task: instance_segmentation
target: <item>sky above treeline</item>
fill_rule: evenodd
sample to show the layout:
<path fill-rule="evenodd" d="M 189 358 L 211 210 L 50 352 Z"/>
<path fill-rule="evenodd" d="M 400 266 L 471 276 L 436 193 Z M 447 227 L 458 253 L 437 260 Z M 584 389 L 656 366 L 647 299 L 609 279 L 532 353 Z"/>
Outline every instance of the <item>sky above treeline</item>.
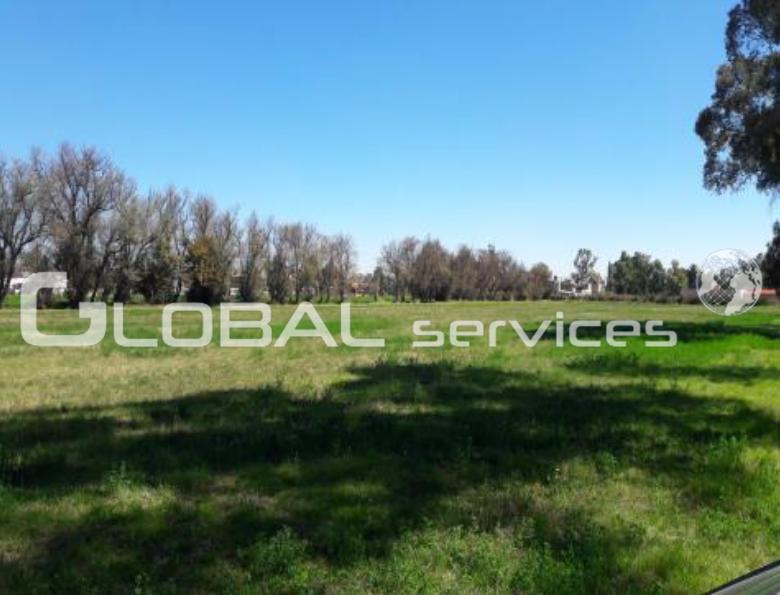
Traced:
<path fill-rule="evenodd" d="M 363 272 L 372 270 L 382 244 L 405 235 L 436 236 L 447 246 L 496 244 L 529 265 L 544 260 L 559 274 L 568 274 L 577 248 L 590 247 L 599 257 L 601 270 L 623 250 L 648 252 L 667 263 L 674 257 L 689 265 L 721 247 L 760 252 L 780 211 L 767 197 L 751 191 L 718 197 L 701 187 L 702 145 L 692 130 L 698 112 L 710 99 L 716 66 L 724 60 L 723 39 L 727 13 L 735 0 L 706 0 L 499 2 L 415 2 L 21 2 L 0 4 L 0 77 L 0 153 L 24 157 L 32 145 L 53 151 L 62 140 L 101 147 L 145 189 L 173 184 L 212 195 L 221 206 L 282 221 L 314 222 L 324 233 L 349 232 L 355 239 Z"/>

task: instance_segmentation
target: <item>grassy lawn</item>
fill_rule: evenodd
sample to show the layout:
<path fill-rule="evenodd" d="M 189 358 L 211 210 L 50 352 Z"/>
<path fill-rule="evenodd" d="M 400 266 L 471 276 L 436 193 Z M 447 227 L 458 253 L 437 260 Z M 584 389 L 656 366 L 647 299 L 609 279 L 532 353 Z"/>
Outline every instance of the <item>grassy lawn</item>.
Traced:
<path fill-rule="evenodd" d="M 287 348 L 121 349 L 109 341 L 88 349 L 40 349 L 22 343 L 16 309 L 0 310 L 0 593 L 506 592 L 701 592 L 780 556 L 780 308 L 764 306 L 736 319 L 719 319 L 699 306 L 539 302 L 529 303 L 353 306 L 353 334 L 387 337 L 386 349 L 325 348 L 317 339 L 293 339 Z M 494 349 L 478 338 L 471 348 L 411 349 L 413 319 L 430 319 L 442 330 L 453 319 L 515 319 L 529 324 L 553 317 L 558 309 L 571 318 L 663 320 L 680 335 L 675 349 L 647 349 L 637 340 L 627 348 L 576 349 L 546 340 L 535 349 L 525 348 L 506 328 Z M 139 306 L 126 312 L 128 336 L 157 336 L 161 309 Z M 74 311 L 44 311 L 44 328 L 77 330 L 81 324 Z M 338 331 L 338 307 L 322 306 L 329 328 Z M 276 335 L 293 308 L 273 309 Z"/>

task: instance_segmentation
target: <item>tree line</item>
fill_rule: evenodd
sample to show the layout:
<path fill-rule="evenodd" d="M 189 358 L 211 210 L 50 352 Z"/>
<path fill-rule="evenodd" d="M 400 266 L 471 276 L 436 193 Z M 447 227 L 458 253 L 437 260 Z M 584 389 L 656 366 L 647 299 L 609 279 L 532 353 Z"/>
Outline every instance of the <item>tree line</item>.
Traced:
<path fill-rule="evenodd" d="M 235 211 L 220 210 L 213 198 L 173 187 L 144 193 L 111 159 L 93 147 L 77 148 L 65 143 L 51 156 L 34 150 L 29 159 L 0 160 L 0 305 L 9 291 L 12 277 L 19 271 L 60 270 L 68 275 L 67 300 L 71 305 L 94 300 L 125 302 L 138 295 L 151 304 L 185 300 L 213 304 L 232 296 L 245 301 L 264 299 L 279 303 L 319 300 L 345 300 L 355 289 L 376 296 L 391 295 L 397 300 L 481 299 L 485 300 L 540 299 L 553 295 L 552 270 L 542 262 L 527 269 L 507 252 L 490 247 L 478 251 L 465 246 L 450 254 L 438 240 L 409 238 L 385 245 L 374 274 L 361 276 L 356 273 L 357 254 L 352 238 L 346 234 L 324 235 L 310 224 L 263 221 L 253 212 L 242 222 Z"/>
<path fill-rule="evenodd" d="M 608 292 L 619 295 L 633 295 L 646 297 L 657 296 L 680 296 L 685 289 L 695 289 L 698 275 L 698 268 L 695 264 L 687 268 L 682 267 L 677 260 L 673 260 L 670 267 L 666 268 L 660 260 L 654 259 L 648 254 L 637 252 L 629 254 L 624 250 L 618 259 L 608 265 L 607 288 Z"/>
<path fill-rule="evenodd" d="M 11 280 L 17 271 L 59 270 L 68 274 L 67 300 L 72 306 L 84 300 L 125 301 L 138 294 L 149 303 L 165 303 L 182 299 L 215 304 L 234 292 L 242 299 L 251 302 L 264 294 L 278 302 L 320 299 L 346 299 L 357 258 L 353 241 L 348 235 L 324 235 L 311 225 L 299 223 L 278 224 L 260 220 L 254 212 L 242 223 L 234 211 L 220 211 L 212 198 L 172 187 L 142 194 L 128 176 L 105 155 L 91 147 L 76 149 L 64 143 L 53 156 L 34 150 L 28 160 L 0 160 L 0 305 L 9 292 Z"/>
<path fill-rule="evenodd" d="M 228 298 L 284 302 L 345 300 L 354 293 L 391 297 L 397 301 L 490 300 L 538 300 L 569 294 L 580 295 L 592 285 L 603 296 L 677 297 L 696 286 L 697 267 L 684 268 L 675 260 L 668 268 L 648 254 L 623 252 L 617 260 L 608 264 L 606 286 L 596 270 L 597 257 L 588 249 L 579 250 L 573 262 L 573 273 L 566 279 L 556 279 L 548 265 L 540 262 L 528 268 L 509 253 L 489 245 L 478 250 L 464 245 L 451 252 L 437 239 L 409 237 L 383 245 L 374 273 L 360 276 L 356 271 L 357 254 L 352 238 L 345 234 L 325 235 L 309 224 L 263 221 L 253 212 L 242 222 L 235 211 L 219 209 L 213 198 L 173 187 L 141 193 L 134 182 L 105 155 L 90 147 L 77 149 L 65 143 L 51 156 L 35 150 L 27 160 L 0 161 L 0 305 L 5 299 L 15 272 L 55 270 L 68 274 L 67 300 L 72 305 L 89 300 L 128 302 L 136 296 L 151 304 L 186 300 L 214 304 Z M 776 225 L 765 255 L 759 256 L 767 282 L 776 288 L 780 281 L 780 223 Z"/>
<path fill-rule="evenodd" d="M 375 290 L 381 294 L 391 294 L 397 302 L 409 299 L 422 301 L 467 300 L 491 300 L 542 299 L 550 297 L 554 290 L 552 271 L 545 263 L 538 263 L 528 269 L 507 252 L 490 245 L 483 249 L 476 250 L 464 245 L 453 252 L 448 251 L 439 240 L 430 238 L 423 240 L 413 237 L 407 237 L 399 241 L 390 242 L 382 248 L 378 266 L 373 275 Z"/>

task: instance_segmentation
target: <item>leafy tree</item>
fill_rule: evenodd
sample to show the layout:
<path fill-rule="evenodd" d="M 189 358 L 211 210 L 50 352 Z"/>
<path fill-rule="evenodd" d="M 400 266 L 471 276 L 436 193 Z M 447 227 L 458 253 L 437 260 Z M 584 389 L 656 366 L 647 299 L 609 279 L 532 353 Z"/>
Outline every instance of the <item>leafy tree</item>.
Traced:
<path fill-rule="evenodd" d="M 699 270 L 697 264 L 692 264 L 687 270 L 687 289 L 696 289 L 698 280 Z"/>
<path fill-rule="evenodd" d="M 553 277 L 552 272 L 546 264 L 542 263 L 536 263 L 530 270 L 528 274 L 527 289 L 528 298 L 536 300 L 549 298 L 552 293 L 553 287 Z"/>
<path fill-rule="evenodd" d="M 202 236 L 194 241 L 190 245 L 186 259 L 187 267 L 189 273 L 190 285 L 187 294 L 188 301 L 209 304 L 214 304 L 219 302 L 226 292 L 224 270 L 219 260 L 219 256 L 215 241 L 212 236 Z"/>
<path fill-rule="evenodd" d="M 765 286 L 775 289 L 776 293 L 780 296 L 780 221 L 776 221 L 773 227 L 773 237 L 767 245 L 767 249 L 762 260 L 762 270 L 764 277 L 764 282 Z"/>
<path fill-rule="evenodd" d="M 670 285 L 668 276 L 661 260 L 655 259 L 650 264 L 647 276 L 646 294 L 651 295 L 660 295 L 668 293 Z"/>
<path fill-rule="evenodd" d="M 608 266 L 608 282 L 607 287 L 609 291 L 619 294 L 643 296 L 668 295 L 679 295 L 682 289 L 690 286 L 692 274 L 695 280 L 696 271 L 694 267 L 687 269 L 682 268 L 676 260 L 672 262 L 671 268 L 665 269 L 661 261 L 657 259 L 652 259 L 650 255 L 638 252 L 631 255 L 623 251 L 619 259 Z"/>
<path fill-rule="evenodd" d="M 699 114 L 695 130 L 705 144 L 704 184 L 707 188 L 719 192 L 743 187 L 747 182 L 754 182 L 758 190 L 777 194 L 780 187 L 780 4 L 776 0 L 742 0 L 730 12 L 726 32 L 726 46 L 727 62 L 718 68 L 712 103 Z"/>
<path fill-rule="evenodd" d="M 187 295 L 189 301 L 213 304 L 222 300 L 228 291 L 237 240 L 237 225 L 234 215 L 227 213 L 219 214 L 216 205 L 213 200 L 207 197 L 198 197 L 191 205 L 191 220 L 192 232 L 185 260 L 190 285 Z"/>
<path fill-rule="evenodd" d="M 284 303 L 289 300 L 290 288 L 290 282 L 288 270 L 284 254 L 278 250 L 276 250 L 270 264 L 268 276 L 268 289 L 271 300 L 278 303 Z"/>
<path fill-rule="evenodd" d="M 574 261 L 574 271 L 572 274 L 572 280 L 576 288 L 580 290 L 584 289 L 592 282 L 598 279 L 598 275 L 595 270 L 595 266 L 598 259 L 593 254 L 591 250 L 587 249 L 579 249 Z"/>
<path fill-rule="evenodd" d="M 671 265 L 667 272 L 667 292 L 672 295 L 679 295 L 683 289 L 688 288 L 688 270 L 681 267 L 679 261 L 675 260 L 672 260 Z"/>

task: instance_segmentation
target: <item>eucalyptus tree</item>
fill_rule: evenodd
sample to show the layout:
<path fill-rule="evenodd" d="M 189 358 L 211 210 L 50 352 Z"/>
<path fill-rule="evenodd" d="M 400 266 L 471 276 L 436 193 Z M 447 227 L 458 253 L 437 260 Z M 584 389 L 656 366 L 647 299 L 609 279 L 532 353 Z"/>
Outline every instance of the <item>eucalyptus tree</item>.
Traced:
<path fill-rule="evenodd" d="M 704 185 L 709 189 L 719 192 L 738 189 L 749 183 L 755 184 L 758 190 L 777 195 L 780 188 L 780 52 L 780 4 L 775 0 L 742 0 L 730 11 L 726 31 L 726 62 L 718 68 L 711 103 L 699 115 L 695 129 L 705 145 Z"/>

